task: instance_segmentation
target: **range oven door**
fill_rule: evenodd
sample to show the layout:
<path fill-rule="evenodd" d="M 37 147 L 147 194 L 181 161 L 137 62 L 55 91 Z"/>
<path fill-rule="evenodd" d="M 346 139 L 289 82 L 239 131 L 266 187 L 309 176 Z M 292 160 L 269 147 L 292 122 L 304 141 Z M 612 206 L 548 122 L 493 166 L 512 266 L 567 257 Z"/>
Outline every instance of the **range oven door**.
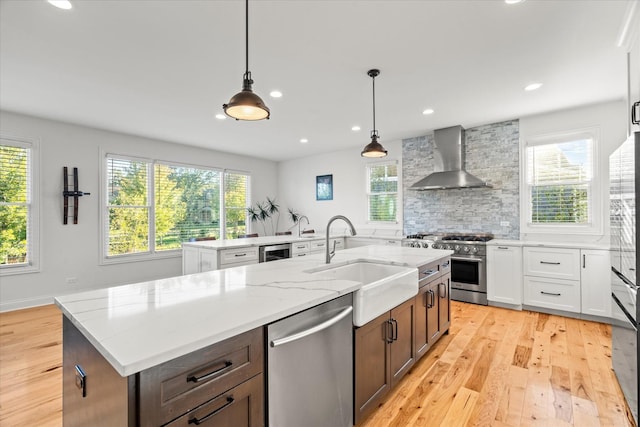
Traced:
<path fill-rule="evenodd" d="M 485 259 L 480 257 L 464 257 L 452 256 L 451 261 L 451 284 L 452 288 L 472 291 L 486 293 L 487 289 L 486 284 L 486 268 Z"/>
<path fill-rule="evenodd" d="M 613 368 L 626 400 L 637 424 L 638 420 L 638 396 L 639 392 L 638 375 L 638 326 L 635 317 L 636 312 L 637 288 L 628 281 L 622 279 L 614 269 L 612 275 L 612 362 Z"/>

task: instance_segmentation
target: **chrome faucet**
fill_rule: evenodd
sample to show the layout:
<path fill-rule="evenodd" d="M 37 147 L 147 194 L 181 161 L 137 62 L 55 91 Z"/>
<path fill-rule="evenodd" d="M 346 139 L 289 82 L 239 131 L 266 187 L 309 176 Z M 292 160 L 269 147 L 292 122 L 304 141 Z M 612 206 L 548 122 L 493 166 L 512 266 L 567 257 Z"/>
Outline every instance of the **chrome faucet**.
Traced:
<path fill-rule="evenodd" d="M 333 247 L 330 251 L 329 245 L 330 229 L 331 223 L 338 219 L 341 219 L 349 225 L 351 233 L 354 237 L 357 233 L 353 225 L 350 220 L 346 217 L 342 215 L 336 215 L 331 218 L 328 222 L 326 230 L 326 264 L 329 264 L 332 258 L 335 254 L 336 241 L 334 241 Z"/>
<path fill-rule="evenodd" d="M 309 218 L 304 215 L 300 215 L 298 219 L 298 237 L 301 237 L 301 229 L 300 229 L 302 218 L 303 220 L 304 218 L 309 226 Z"/>

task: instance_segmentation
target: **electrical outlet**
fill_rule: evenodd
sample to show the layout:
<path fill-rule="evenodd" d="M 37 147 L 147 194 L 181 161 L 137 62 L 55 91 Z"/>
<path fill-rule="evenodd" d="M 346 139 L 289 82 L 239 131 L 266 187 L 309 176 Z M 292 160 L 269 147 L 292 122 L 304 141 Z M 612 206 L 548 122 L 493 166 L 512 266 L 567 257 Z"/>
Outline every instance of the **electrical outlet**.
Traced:
<path fill-rule="evenodd" d="M 66 278 L 66 283 L 70 285 L 77 284 L 77 277 L 70 277 Z"/>
<path fill-rule="evenodd" d="M 510 222 L 506 221 L 501 221 L 500 224 L 502 227 L 508 227 L 510 226 Z"/>

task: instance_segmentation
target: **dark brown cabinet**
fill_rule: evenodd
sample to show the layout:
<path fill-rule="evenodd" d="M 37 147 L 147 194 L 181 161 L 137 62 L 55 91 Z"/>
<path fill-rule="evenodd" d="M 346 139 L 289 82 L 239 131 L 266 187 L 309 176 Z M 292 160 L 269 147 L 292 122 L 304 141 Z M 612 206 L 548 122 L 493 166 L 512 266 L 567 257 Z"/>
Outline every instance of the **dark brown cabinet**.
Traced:
<path fill-rule="evenodd" d="M 355 375 L 354 398 L 354 420 L 356 424 L 379 405 L 381 400 L 388 392 L 408 371 L 415 362 L 415 298 L 409 300 L 354 331 L 354 363 Z"/>
<path fill-rule="evenodd" d="M 63 322 L 63 426 L 89 425 L 147 426 L 200 424 L 209 421 L 206 425 L 217 426 L 259 427 L 264 425 L 264 382 L 262 373 L 264 368 L 263 329 L 258 328 L 127 377 L 122 377 L 65 316 Z"/>
<path fill-rule="evenodd" d="M 448 259 L 444 262 L 427 264 L 419 268 L 420 280 L 418 293 L 415 300 L 416 357 L 421 358 L 442 335 L 448 331 L 450 324 L 450 281 L 449 264 Z"/>
<path fill-rule="evenodd" d="M 438 303 L 439 325 L 440 332 L 443 334 L 448 332 L 450 325 L 450 289 L 451 275 L 449 274 L 442 275 L 438 282 Z"/>

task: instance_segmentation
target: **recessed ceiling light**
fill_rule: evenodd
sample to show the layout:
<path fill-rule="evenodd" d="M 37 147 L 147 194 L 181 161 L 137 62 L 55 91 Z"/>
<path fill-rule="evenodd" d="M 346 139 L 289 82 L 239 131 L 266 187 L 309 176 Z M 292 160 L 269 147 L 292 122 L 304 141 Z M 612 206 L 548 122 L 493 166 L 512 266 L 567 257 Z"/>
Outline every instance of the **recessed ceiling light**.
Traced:
<path fill-rule="evenodd" d="M 48 0 L 49 3 L 54 6 L 58 8 L 68 10 L 72 8 L 72 5 L 70 1 L 66 0 Z"/>
<path fill-rule="evenodd" d="M 524 2 L 526 0 L 505 0 L 505 3 L 508 4 L 515 4 Z"/>
<path fill-rule="evenodd" d="M 306 144 L 307 142 L 308 144 L 308 139 L 304 138 L 302 138 L 301 140 L 300 138 L 300 143 Z"/>
<path fill-rule="evenodd" d="M 351 130 L 354 131 L 360 131 L 361 129 L 361 127 L 356 125 L 354 126 L 352 126 Z"/>
<path fill-rule="evenodd" d="M 542 85 L 542 83 L 534 83 L 530 84 L 523 89 L 526 91 L 531 91 L 539 89 Z"/>
<path fill-rule="evenodd" d="M 434 110 L 432 109 L 426 109 L 421 113 L 424 115 L 429 115 L 434 113 Z"/>
<path fill-rule="evenodd" d="M 219 113 L 215 115 L 215 118 L 221 120 L 225 120 L 226 118 L 227 117 L 223 114 Z"/>
<path fill-rule="evenodd" d="M 277 90 L 274 90 L 270 92 L 270 96 L 274 98 L 279 98 L 283 96 L 282 92 L 281 92 Z"/>

